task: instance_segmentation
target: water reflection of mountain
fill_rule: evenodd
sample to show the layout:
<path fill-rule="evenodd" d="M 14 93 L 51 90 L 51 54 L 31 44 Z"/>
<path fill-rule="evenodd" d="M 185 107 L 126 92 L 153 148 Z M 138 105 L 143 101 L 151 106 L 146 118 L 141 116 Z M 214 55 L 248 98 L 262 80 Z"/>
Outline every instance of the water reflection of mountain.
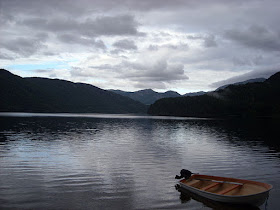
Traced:
<path fill-rule="evenodd" d="M 254 146 L 254 144 L 268 146 L 272 150 L 280 151 L 280 146 L 279 142 L 280 136 L 278 129 L 279 129 L 279 120 L 275 119 L 246 119 L 224 120 L 217 119 L 219 120 L 188 120 L 184 121 L 180 120 L 156 120 L 151 125 L 164 125 L 165 128 L 172 124 L 173 128 L 179 127 L 190 128 L 195 128 L 201 130 L 201 132 L 208 130 L 214 133 L 218 136 L 221 136 L 223 141 L 229 141 L 237 146 L 240 145 L 248 144 L 248 146 Z M 0 130 L 10 130 L 14 132 L 26 132 L 42 134 L 42 132 L 51 134 L 60 133 L 77 133 L 81 130 L 88 130 L 88 132 L 97 132 L 109 123 L 117 123 L 120 121 L 133 121 L 133 119 L 126 119 L 84 118 L 74 117 L 76 118 L 62 117 L 45 117 L 43 121 L 41 117 L 0 117 Z M 6 137 L 0 133 L 0 141 L 5 141 Z M 97 127 L 99 128 L 94 130 L 94 126 Z"/>
<path fill-rule="evenodd" d="M 247 144 L 248 146 L 252 146 L 261 145 L 268 146 L 270 150 L 280 151 L 280 147 L 279 140 L 280 136 L 279 131 L 279 120 L 275 119 L 238 119 L 234 120 L 224 120 L 202 121 L 197 122 L 202 125 L 210 128 L 214 130 L 217 134 L 222 133 L 228 137 L 222 141 L 229 141 L 237 146 Z"/>

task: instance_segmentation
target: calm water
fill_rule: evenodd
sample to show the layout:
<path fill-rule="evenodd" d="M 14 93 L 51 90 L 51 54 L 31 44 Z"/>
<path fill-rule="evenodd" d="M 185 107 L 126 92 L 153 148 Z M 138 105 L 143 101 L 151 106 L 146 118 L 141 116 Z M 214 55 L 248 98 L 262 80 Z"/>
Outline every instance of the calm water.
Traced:
<path fill-rule="evenodd" d="M 134 116 L 110 115 L 52 115 L 47 117 L 47 115 L 35 116 L 23 114 L 19 117 L 15 116 L 0 116 L 0 209 L 171 209 L 242 209 L 242 207 L 225 206 L 218 203 L 201 201 L 179 192 L 174 187 L 176 183 L 175 176 L 183 167 L 197 173 L 248 179 L 271 183 L 274 187 L 266 204 L 259 209 L 279 209 L 280 203 L 280 172 L 279 121 L 265 120 L 246 121 L 210 120 L 190 118 L 153 118 Z"/>

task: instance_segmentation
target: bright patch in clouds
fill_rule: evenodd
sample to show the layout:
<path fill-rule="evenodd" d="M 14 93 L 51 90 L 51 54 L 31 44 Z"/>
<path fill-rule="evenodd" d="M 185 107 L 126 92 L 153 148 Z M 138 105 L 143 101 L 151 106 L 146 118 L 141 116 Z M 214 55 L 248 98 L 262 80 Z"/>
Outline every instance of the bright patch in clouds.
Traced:
<path fill-rule="evenodd" d="M 6 68 L 10 69 L 11 70 L 20 70 L 25 71 L 31 70 L 29 71 L 36 70 L 49 70 L 63 68 L 68 68 L 70 67 L 67 63 L 63 62 L 46 62 L 48 63 L 34 64 L 18 64 L 6 66 Z"/>
<path fill-rule="evenodd" d="M 118 89 L 129 91 L 151 88 L 158 91 L 174 90 L 182 94 L 189 92 L 212 90 L 225 83 L 237 82 L 248 79 L 260 77 L 267 77 L 280 70 L 280 35 L 280 27 L 278 23 L 280 2 L 252 0 L 246 1 L 229 1 L 212 0 L 191 1 L 180 0 L 168 1 L 132 0 L 128 1 L 116 0 L 95 0 L 91 1 L 83 0 L 78 1 L 70 0 L 53 1 L 35 0 L 18 1 L 14 0 L 0 0 L 0 7 L 0 63 L 1 67 L 21 76 L 37 76 L 70 80 L 76 82 L 82 82 L 89 83 L 104 89 Z"/>

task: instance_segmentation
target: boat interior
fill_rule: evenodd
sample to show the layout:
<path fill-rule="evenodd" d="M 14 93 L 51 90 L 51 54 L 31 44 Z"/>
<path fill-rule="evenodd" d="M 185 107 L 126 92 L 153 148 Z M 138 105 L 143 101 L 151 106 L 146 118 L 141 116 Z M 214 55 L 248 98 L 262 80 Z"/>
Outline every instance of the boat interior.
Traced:
<path fill-rule="evenodd" d="M 193 176 L 186 180 L 181 180 L 182 183 L 191 187 L 193 187 L 199 189 L 199 190 L 220 195 L 233 196 L 243 196 L 260 193 L 268 190 L 272 187 L 269 185 L 264 183 L 246 180 L 235 179 L 231 178 L 216 177 L 204 175 L 193 175 Z"/>

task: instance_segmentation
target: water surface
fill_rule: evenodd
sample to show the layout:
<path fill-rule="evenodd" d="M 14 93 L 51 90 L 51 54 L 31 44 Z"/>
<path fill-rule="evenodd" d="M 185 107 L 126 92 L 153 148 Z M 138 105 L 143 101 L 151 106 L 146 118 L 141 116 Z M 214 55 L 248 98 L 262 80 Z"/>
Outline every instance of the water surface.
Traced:
<path fill-rule="evenodd" d="M 218 203 L 200 201 L 179 192 L 174 187 L 176 183 L 175 176 L 183 168 L 199 173 L 248 179 L 270 183 L 274 186 L 266 205 L 261 206 L 260 209 L 278 209 L 280 204 L 279 198 L 280 176 L 279 122 L 275 120 L 232 120 L 156 117 L 119 115 L 43 114 L 39 115 L 18 113 L 11 116 L 5 113 L 0 116 L 0 208 L 7 209 L 143 209 L 239 209 L 242 207 L 225 206 Z"/>

